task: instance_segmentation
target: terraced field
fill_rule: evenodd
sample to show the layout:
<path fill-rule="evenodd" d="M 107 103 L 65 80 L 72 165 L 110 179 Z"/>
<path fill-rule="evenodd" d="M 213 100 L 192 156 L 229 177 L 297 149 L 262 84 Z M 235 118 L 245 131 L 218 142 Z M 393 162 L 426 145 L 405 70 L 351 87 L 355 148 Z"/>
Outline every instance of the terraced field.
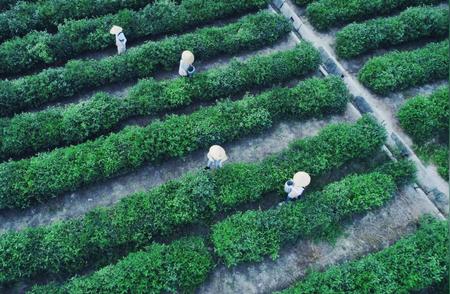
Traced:
<path fill-rule="evenodd" d="M 24 1 L 0 0 L 0 51 L 0 293 L 275 293 L 406 293 L 416 291 L 445 294 L 448 274 L 447 253 L 448 181 L 448 5 L 436 0 L 379 1 L 304 0 L 280 1 L 257 0 L 101 1 L 32 0 Z M 300 200 L 284 204 L 283 183 L 300 169 L 309 173 L 313 179 Z M 230 159 L 220 170 L 205 170 L 207 149 L 216 143 L 224 147 Z M 192 78 L 178 76 L 178 63 L 184 49 L 194 52 L 196 72 Z M 118 56 L 109 30 L 113 24 L 124 28 L 129 50 Z"/>

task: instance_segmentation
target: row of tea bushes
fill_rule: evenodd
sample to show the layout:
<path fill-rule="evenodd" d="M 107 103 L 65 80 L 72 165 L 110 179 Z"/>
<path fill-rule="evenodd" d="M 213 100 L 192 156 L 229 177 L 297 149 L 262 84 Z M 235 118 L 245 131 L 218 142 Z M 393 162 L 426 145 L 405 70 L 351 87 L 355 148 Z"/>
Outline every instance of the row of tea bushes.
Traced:
<path fill-rule="evenodd" d="M 72 275 L 96 264 L 104 265 L 113 262 L 127 252 L 140 249 L 151 243 L 155 235 L 168 236 L 175 232 L 177 228 L 194 223 L 220 212 L 231 210 L 238 205 L 262 199 L 264 194 L 275 191 L 281 192 L 285 180 L 298 170 L 308 171 L 312 177 L 317 178 L 352 161 L 370 158 L 380 150 L 386 138 L 385 130 L 372 117 L 364 117 L 353 124 L 343 123 L 327 126 L 316 136 L 293 142 L 287 150 L 256 163 L 240 163 L 226 164 L 223 168 L 212 173 L 204 170 L 189 173 L 179 179 L 170 181 L 146 192 L 137 193 L 123 199 L 117 204 L 109 208 L 98 208 L 87 213 L 84 217 L 54 224 L 46 227 L 30 228 L 17 232 L 10 232 L 0 236 L 0 284 L 13 282 L 42 275 L 49 277 L 61 276 L 65 274 Z"/>
<path fill-rule="evenodd" d="M 411 293 L 432 286 L 448 279 L 448 222 L 437 220 L 431 217 L 423 217 L 420 221 L 420 226 L 414 234 L 400 240 L 393 245 L 379 252 L 367 255 L 358 260 L 330 267 L 324 272 L 313 271 L 304 279 L 290 288 L 277 293 L 280 294 L 309 293 L 384 293 L 388 294 L 401 293 Z"/>
<path fill-rule="evenodd" d="M 394 1 L 388 0 L 369 1 L 365 0 L 354 0 L 350 1 L 336 0 L 318 0 L 308 5 L 306 12 L 308 18 L 312 25 L 321 30 L 325 30 L 337 26 L 357 21 L 363 21 L 378 16 L 391 14 L 395 11 L 404 9 L 413 6 L 428 5 L 437 4 L 443 2 L 442 0 L 398 0 Z"/>
<path fill-rule="evenodd" d="M 272 44 L 288 34 L 291 30 L 291 24 L 282 16 L 264 11 L 253 15 L 246 16 L 235 22 L 225 26 L 199 29 L 193 32 L 179 36 L 167 38 L 156 42 L 148 42 L 129 50 L 124 54 L 114 56 L 99 60 L 73 60 L 67 63 L 64 67 L 47 69 L 39 73 L 11 81 L 7 80 L 0 81 L 0 115 L 5 116 L 61 99 L 71 97 L 85 90 L 93 89 L 104 85 L 127 81 L 150 76 L 157 70 L 170 70 L 178 65 L 181 53 L 185 50 L 189 50 L 193 52 L 198 60 L 206 59 L 225 54 L 231 54 L 245 50 L 252 50 Z"/>
<path fill-rule="evenodd" d="M 419 49 L 408 51 L 394 51 L 381 56 L 370 59 L 359 72 L 358 77 L 361 82 L 367 87 L 374 92 L 381 95 L 385 95 L 391 92 L 398 91 L 436 81 L 442 80 L 448 78 L 449 66 L 449 45 L 448 40 L 437 43 L 431 43 L 424 47 Z"/>
<path fill-rule="evenodd" d="M 131 0 L 127 1 L 117 0 L 98 0 L 94 1 L 86 0 L 43 0 L 39 1 L 20 1 L 8 10 L 4 11 L 0 14 L 0 41 L 19 35 L 23 35 L 35 30 L 55 30 L 58 24 L 62 23 L 67 19 L 79 19 L 89 17 L 94 17 L 114 12 L 124 8 L 137 9 L 141 8 L 148 4 L 150 0 Z"/>
<path fill-rule="evenodd" d="M 0 75 L 8 75 L 22 73 L 34 68 L 63 62 L 84 52 L 100 50 L 114 45 L 114 37 L 108 32 L 113 24 L 123 27 L 128 42 L 145 37 L 152 37 L 164 34 L 177 33 L 186 31 L 193 27 L 232 16 L 237 16 L 266 7 L 269 0 L 253 0 L 249 1 L 227 0 L 212 1 L 196 0 L 183 0 L 179 3 L 168 1 L 157 1 L 148 5 L 140 11 L 123 10 L 115 14 L 96 18 L 68 21 L 58 27 L 58 31 L 54 35 L 47 32 L 32 32 L 21 38 L 15 38 L 0 44 Z"/>
<path fill-rule="evenodd" d="M 63 108 L 51 108 L 38 112 L 22 113 L 4 121 L 0 126 L 0 159 L 18 158 L 55 148 L 80 143 L 111 131 L 127 118 L 139 115 L 153 115 L 166 112 L 198 102 L 210 101 L 242 93 L 249 90 L 266 87 L 305 76 L 317 69 L 320 62 L 319 53 L 309 43 L 303 42 L 293 49 L 264 56 L 257 56 L 245 61 L 232 60 L 228 66 L 201 72 L 189 79 L 181 78 L 165 81 L 157 82 L 152 79 L 142 80 L 130 90 L 129 96 L 124 99 L 119 98 L 103 93 L 98 93 L 90 100 Z"/>
<path fill-rule="evenodd" d="M 448 8 L 426 7 L 414 7 L 408 9 L 397 16 L 386 18 L 380 18 L 361 23 L 354 23 L 345 27 L 336 34 L 336 52 L 340 58 L 351 58 L 371 51 L 376 49 L 388 47 L 426 38 L 443 38 L 448 36 L 449 26 L 449 17 Z"/>
<path fill-rule="evenodd" d="M 154 243 L 145 250 L 130 254 L 116 264 L 108 266 L 88 276 L 74 278 L 62 287 L 51 284 L 34 288 L 27 293 L 41 294 L 86 293 L 169 293 L 192 292 L 203 282 L 214 267 L 214 261 L 203 239 L 191 237 L 178 240 L 167 245 Z"/>

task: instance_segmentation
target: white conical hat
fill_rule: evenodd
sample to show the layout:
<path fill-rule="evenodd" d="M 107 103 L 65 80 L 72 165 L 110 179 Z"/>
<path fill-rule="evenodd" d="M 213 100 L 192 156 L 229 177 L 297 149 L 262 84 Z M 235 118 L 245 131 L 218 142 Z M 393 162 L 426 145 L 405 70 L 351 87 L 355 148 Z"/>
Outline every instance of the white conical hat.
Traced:
<path fill-rule="evenodd" d="M 293 178 L 294 184 L 296 186 L 305 187 L 309 185 L 311 181 L 311 178 L 309 174 L 305 172 L 301 171 L 295 174 Z"/>
<path fill-rule="evenodd" d="M 226 161 L 228 158 L 225 151 L 221 146 L 217 145 L 214 145 L 210 147 L 208 155 L 208 158 L 212 160 L 217 160 Z"/>
<path fill-rule="evenodd" d="M 110 30 L 110 34 L 114 34 L 114 35 L 118 34 L 123 31 L 123 28 L 119 26 L 113 25 L 113 26 Z"/>
<path fill-rule="evenodd" d="M 187 51 L 187 50 L 182 52 L 182 57 L 181 57 L 184 63 L 185 62 L 187 64 L 191 64 L 193 63 L 195 58 L 194 59 L 194 55 L 191 51 Z"/>

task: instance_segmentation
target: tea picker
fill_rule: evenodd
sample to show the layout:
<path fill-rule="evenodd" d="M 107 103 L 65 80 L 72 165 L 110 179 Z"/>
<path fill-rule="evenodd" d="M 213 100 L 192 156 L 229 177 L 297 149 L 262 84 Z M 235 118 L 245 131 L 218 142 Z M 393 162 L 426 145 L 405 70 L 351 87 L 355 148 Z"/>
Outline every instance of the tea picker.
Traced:
<path fill-rule="evenodd" d="M 287 196 L 285 202 L 295 201 L 301 196 L 304 191 L 305 187 L 306 187 L 310 184 L 311 180 L 311 179 L 308 173 L 301 171 L 295 174 L 293 178 L 287 181 L 286 182 L 284 186 L 284 190 L 287 194 Z"/>
<path fill-rule="evenodd" d="M 225 151 L 221 146 L 217 145 L 212 145 L 214 146 L 211 146 L 207 155 L 208 163 L 207 162 L 207 167 L 204 169 L 218 169 L 222 167 L 223 166 L 223 162 L 225 162 L 228 158 Z"/>
<path fill-rule="evenodd" d="M 123 29 L 120 27 L 115 25 L 111 28 L 110 33 L 114 35 L 115 35 L 115 40 L 118 52 L 118 54 L 121 54 L 125 52 L 126 50 L 126 44 L 127 40 L 123 32 Z"/>
<path fill-rule="evenodd" d="M 182 54 L 179 67 L 179 75 L 181 76 L 188 77 L 192 77 L 195 71 L 195 67 L 193 65 L 194 59 L 195 61 L 194 54 L 191 52 L 186 50 L 182 52 Z"/>

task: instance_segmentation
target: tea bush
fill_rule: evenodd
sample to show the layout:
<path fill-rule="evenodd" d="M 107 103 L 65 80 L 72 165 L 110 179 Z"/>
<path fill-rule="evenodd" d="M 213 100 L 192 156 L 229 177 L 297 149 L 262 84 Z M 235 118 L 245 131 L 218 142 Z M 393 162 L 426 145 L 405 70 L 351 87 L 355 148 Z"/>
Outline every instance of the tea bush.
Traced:
<path fill-rule="evenodd" d="M 411 6 L 415 6 L 437 4 L 443 2 L 442 0 L 394 0 L 396 1 L 386 0 L 371 1 L 361 0 L 319 0 L 308 5 L 306 12 L 308 18 L 312 25 L 321 30 L 325 30 L 335 26 L 341 25 L 352 22 L 365 20 L 376 16 L 393 14 L 392 13 L 397 10 L 401 10 Z"/>
<path fill-rule="evenodd" d="M 449 120 L 449 108 L 448 103 L 449 99 L 448 86 L 437 89 L 429 97 L 425 96 L 418 96 L 410 99 L 399 109 L 397 116 L 401 126 L 412 138 L 417 144 L 424 144 L 436 138 L 448 138 L 449 128 L 448 124 Z"/>
<path fill-rule="evenodd" d="M 351 58 L 369 52 L 373 50 L 431 37 L 436 38 L 448 37 L 449 20 L 448 8 L 426 7 L 416 7 L 407 9 L 399 15 L 394 17 L 374 19 L 363 23 L 354 23 L 345 27 L 336 34 L 336 52 L 340 58 Z"/>
<path fill-rule="evenodd" d="M 90 100 L 63 108 L 51 108 L 40 112 L 24 113 L 15 116 L 11 119 L 6 119 L 0 128 L 1 132 L 0 141 L 0 159 L 18 158 L 41 151 L 45 151 L 57 147 L 80 143 L 113 130 L 122 121 L 135 115 L 153 115 L 201 101 L 209 101 L 241 93 L 251 89 L 260 88 L 302 77 L 318 68 L 320 60 L 319 53 L 309 43 L 303 42 L 293 49 L 264 56 L 257 56 L 245 61 L 232 60 L 228 66 L 199 73 L 189 79 L 183 78 L 160 82 L 156 82 L 152 79 L 142 80 L 131 89 L 129 96 L 124 99 L 115 97 L 104 93 L 97 94 Z"/>
<path fill-rule="evenodd" d="M 363 84 L 374 92 L 381 95 L 385 95 L 391 92 L 398 91 L 436 81 L 448 78 L 449 66 L 449 56 L 448 58 L 449 45 L 448 40 L 437 43 L 431 43 L 424 47 L 416 50 L 398 52 L 398 51 L 391 52 L 381 56 L 370 59 L 359 72 L 358 77 Z"/>
<path fill-rule="evenodd" d="M 148 5 L 140 11 L 123 10 L 113 15 L 107 15 L 97 18 L 68 21 L 58 27 L 58 31 L 54 35 L 46 32 L 32 32 L 21 38 L 15 38 L 0 44 L 0 75 L 17 74 L 34 68 L 65 61 L 76 56 L 81 53 L 103 49 L 114 45 L 114 37 L 108 32 L 113 25 L 118 25 L 124 28 L 124 32 L 128 41 L 165 34 L 183 32 L 193 27 L 232 16 L 236 16 L 267 7 L 268 0 L 236 1 L 238 0 L 226 1 L 183 0 L 179 3 L 171 1 L 157 1 Z"/>
<path fill-rule="evenodd" d="M 178 65 L 181 52 L 188 49 L 193 52 L 198 60 L 206 59 L 223 54 L 232 54 L 244 50 L 252 50 L 272 44 L 290 32 L 291 24 L 282 16 L 263 11 L 257 14 L 244 17 L 234 23 L 221 27 L 215 27 L 199 29 L 194 32 L 179 36 L 167 38 L 156 42 L 148 42 L 129 50 L 124 54 L 99 60 L 73 60 L 67 63 L 64 67 L 47 69 L 39 73 L 11 81 L 7 80 L 0 81 L 0 116 L 9 115 L 56 100 L 70 97 L 84 90 L 92 89 L 104 85 L 147 77 L 157 70 L 170 70 Z"/>
<path fill-rule="evenodd" d="M 226 164 L 223 168 L 212 173 L 203 170 L 186 174 L 180 179 L 169 181 L 146 192 L 136 193 L 122 199 L 115 205 L 109 208 L 97 208 L 89 212 L 82 218 L 57 223 L 44 227 L 30 228 L 17 232 L 10 232 L 0 235 L 0 284 L 37 276 L 58 277 L 65 274 L 74 274 L 88 267 L 107 264 L 114 261 L 125 253 L 140 249 L 153 241 L 154 235 L 167 236 L 173 233 L 181 226 L 191 224 L 220 212 L 229 210 L 241 204 L 260 200 L 265 193 L 281 190 L 285 180 L 298 170 L 305 170 L 316 178 L 353 160 L 368 158 L 380 150 L 386 138 L 385 130 L 370 117 L 363 117 L 354 124 L 342 123 L 327 126 L 316 136 L 296 141 L 285 151 L 271 156 L 260 162 Z M 400 174 L 397 178 L 404 177 Z"/>
<path fill-rule="evenodd" d="M 403 238 L 391 246 L 379 252 L 370 254 L 358 260 L 330 267 L 324 272 L 313 271 L 303 280 L 286 290 L 277 293 L 280 294 L 309 293 L 384 293 L 388 294 L 401 293 L 409 293 L 426 288 L 445 280 L 448 276 L 448 221 L 439 221 L 431 217 L 423 217 L 420 222 L 419 228 L 413 235 Z"/>

